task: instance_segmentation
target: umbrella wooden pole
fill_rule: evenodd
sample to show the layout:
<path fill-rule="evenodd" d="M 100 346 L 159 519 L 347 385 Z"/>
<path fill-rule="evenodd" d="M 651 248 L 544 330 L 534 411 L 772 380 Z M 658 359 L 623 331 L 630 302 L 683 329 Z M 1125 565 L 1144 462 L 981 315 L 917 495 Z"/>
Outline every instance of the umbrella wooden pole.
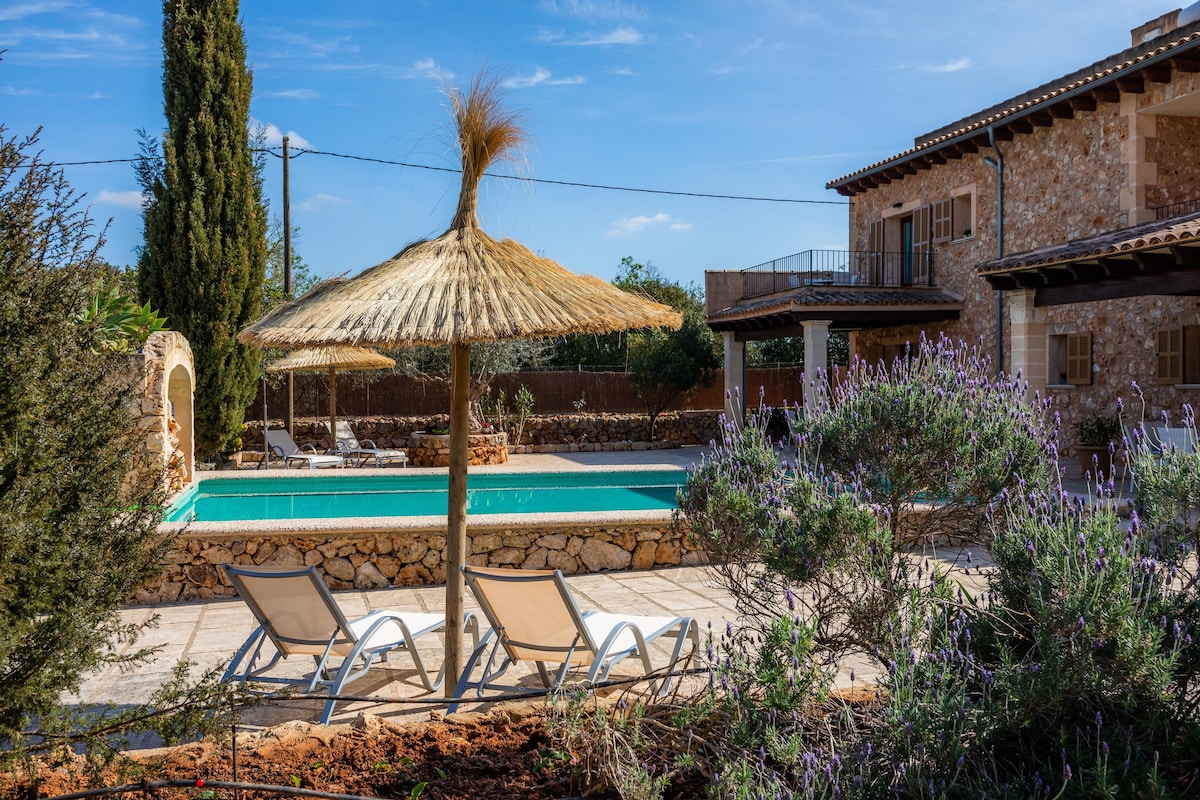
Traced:
<path fill-rule="evenodd" d="M 464 596 L 465 582 L 461 569 L 464 564 L 467 538 L 466 521 L 469 416 L 470 344 L 452 343 L 451 351 L 450 455 L 449 464 L 446 577 L 445 693 L 452 697 L 462 665 Z"/>
<path fill-rule="evenodd" d="M 330 365 L 329 372 L 329 429 L 332 439 L 332 449 L 337 450 L 337 437 L 335 424 L 336 416 L 336 368 Z"/>

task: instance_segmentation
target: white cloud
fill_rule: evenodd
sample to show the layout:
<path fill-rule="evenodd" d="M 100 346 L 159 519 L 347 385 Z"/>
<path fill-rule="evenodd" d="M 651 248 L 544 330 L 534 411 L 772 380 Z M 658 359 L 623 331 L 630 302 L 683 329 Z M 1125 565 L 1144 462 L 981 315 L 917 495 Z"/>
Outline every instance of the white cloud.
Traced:
<path fill-rule="evenodd" d="M 264 136 L 264 145 L 268 147 L 281 146 L 284 133 L 279 127 L 272 123 L 265 123 L 251 117 L 249 121 L 249 126 L 252 131 L 262 128 Z M 289 139 L 289 147 L 302 148 L 307 148 L 312 145 L 309 141 L 294 131 L 288 130 L 287 135 Z"/>
<path fill-rule="evenodd" d="M 968 69 L 971 65 L 970 59 L 965 57 L 939 65 L 932 65 L 920 67 L 922 71 L 933 73 L 950 73 Z"/>
<path fill-rule="evenodd" d="M 516 76 L 505 79 L 501 84 L 506 88 L 515 89 L 528 88 L 540 85 L 552 86 L 557 85 L 576 85 L 586 82 L 585 76 L 573 76 L 565 78 L 554 78 L 549 70 L 539 67 L 532 75 L 524 76 Z"/>
<path fill-rule="evenodd" d="M 669 231 L 680 232 L 689 231 L 692 227 L 692 223 L 681 221 L 664 212 L 659 212 L 651 216 L 642 215 L 631 217 L 625 217 L 614 221 L 606 235 L 612 237 L 623 237 L 638 233 L 653 227 L 665 226 Z"/>
<path fill-rule="evenodd" d="M 45 13 L 51 13 L 75 6 L 78 3 L 70 2 L 63 2 L 55 0 L 46 0 L 42 2 L 32 2 L 14 5 L 4 8 L 0 8 L 0 21 L 10 21 L 22 19 L 28 16 Z"/>
<path fill-rule="evenodd" d="M 631 68 L 625 67 L 617 67 L 609 70 L 610 74 L 622 76 L 633 76 L 636 74 Z"/>
<path fill-rule="evenodd" d="M 288 90 L 282 90 L 274 92 L 266 92 L 266 96 L 276 97 L 289 99 L 308 100 L 320 97 L 319 93 L 310 89 L 290 89 Z"/>
<path fill-rule="evenodd" d="M 8 86 L 0 87 L 0 95 L 11 96 L 32 96 L 40 93 L 36 90 L 27 88 L 20 88 L 9 85 Z"/>
<path fill-rule="evenodd" d="M 651 40 L 635 28 L 629 27 L 618 27 L 606 33 L 590 33 L 576 38 L 568 38 L 564 32 L 560 30 L 540 29 L 536 36 L 537 41 L 544 43 L 572 46 L 638 45 L 646 43 Z"/>
<path fill-rule="evenodd" d="M 325 206 L 346 206 L 351 205 L 351 201 L 347 199 L 325 193 L 318 193 L 312 197 L 299 203 L 296 208 L 305 211 L 312 211 L 317 210 Z"/>
<path fill-rule="evenodd" d="M 93 91 L 87 95 L 87 99 L 92 100 L 101 100 L 108 99 L 112 96 L 100 91 Z"/>
<path fill-rule="evenodd" d="M 127 191 L 111 191 L 107 189 L 102 189 L 96 199 L 99 204 L 113 205 L 137 210 L 141 210 L 147 198 L 142 192 L 133 190 Z"/>
<path fill-rule="evenodd" d="M 334 54 L 350 54 L 359 52 L 359 48 L 348 35 L 326 39 L 317 39 L 308 35 L 290 30 L 273 30 L 269 35 L 274 39 L 284 44 L 304 51 L 304 55 L 315 58 L 325 58 Z"/>
<path fill-rule="evenodd" d="M 629 19 L 644 20 L 647 15 L 646 10 L 639 6 L 619 0 L 543 0 L 538 4 L 542 10 L 552 14 L 589 19 Z"/>

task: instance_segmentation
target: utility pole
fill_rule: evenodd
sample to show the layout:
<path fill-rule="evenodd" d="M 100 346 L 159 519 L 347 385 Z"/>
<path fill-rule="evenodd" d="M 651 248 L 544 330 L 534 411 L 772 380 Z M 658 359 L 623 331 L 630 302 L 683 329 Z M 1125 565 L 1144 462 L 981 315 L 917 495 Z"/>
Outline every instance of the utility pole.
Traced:
<path fill-rule="evenodd" d="M 283 193 L 283 289 L 287 300 L 292 300 L 292 262 L 290 216 L 289 141 L 286 135 L 282 137 Z M 289 434 L 294 437 L 294 372 L 288 370 L 287 375 L 286 408 L 285 427 Z"/>

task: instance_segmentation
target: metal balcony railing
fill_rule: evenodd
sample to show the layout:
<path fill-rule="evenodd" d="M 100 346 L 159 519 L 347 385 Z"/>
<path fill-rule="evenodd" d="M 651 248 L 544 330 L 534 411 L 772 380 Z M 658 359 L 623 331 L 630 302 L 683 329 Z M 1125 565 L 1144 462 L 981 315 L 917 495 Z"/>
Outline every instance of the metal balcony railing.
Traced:
<path fill-rule="evenodd" d="M 809 286 L 868 288 L 889 288 L 919 286 L 934 286 L 934 253 L 809 250 L 744 269 L 742 298 L 746 299 Z"/>
<path fill-rule="evenodd" d="M 1200 199 L 1194 199 L 1152 208 L 1156 215 L 1156 221 L 1160 221 L 1195 212 L 1200 211 Z"/>

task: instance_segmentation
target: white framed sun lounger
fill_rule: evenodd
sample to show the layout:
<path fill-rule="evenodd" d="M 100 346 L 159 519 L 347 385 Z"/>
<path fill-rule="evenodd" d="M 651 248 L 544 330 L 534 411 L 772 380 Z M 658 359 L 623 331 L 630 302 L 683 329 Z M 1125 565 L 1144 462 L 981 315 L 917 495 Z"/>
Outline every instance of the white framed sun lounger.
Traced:
<path fill-rule="evenodd" d="M 432 679 L 416 646 L 417 639 L 445 628 L 445 615 L 377 610 L 352 620 L 347 619 L 315 568 L 226 565 L 221 568 L 260 624 L 232 659 L 221 680 L 294 685 L 306 694 L 326 686 L 331 697 L 325 704 L 319 722 L 327 725 L 344 685 L 365 675 L 376 659 L 384 662 L 391 651 L 408 651 L 423 685 L 431 693 L 444 683 L 444 668 Z M 300 678 L 267 674 L 290 655 L 312 656 L 316 666 L 312 673 Z M 476 646 L 479 640 L 478 623 L 473 613 L 464 614 L 464 630 L 471 633 Z M 263 649 L 274 650 L 268 659 Z M 331 660 L 341 658 L 336 668 Z"/>
<path fill-rule="evenodd" d="M 663 670 L 666 674 L 658 694 L 667 694 L 686 639 L 693 643 L 685 661 L 690 659 L 699 647 L 698 626 L 692 617 L 639 616 L 580 610 L 561 571 L 500 569 L 463 566 L 464 578 L 491 626 L 470 657 L 453 694 L 461 702 L 467 699 L 466 693 L 472 690 L 482 699 L 486 690 L 542 692 L 497 682 L 504 672 L 518 661 L 534 661 L 544 687 L 553 691 L 560 687 L 573 668 L 587 668 L 586 680 L 590 685 L 605 679 L 612 667 L 630 656 L 639 658 L 646 675 L 656 672 L 648 646 L 660 637 L 675 638 L 675 646 Z M 477 680 L 470 677 L 486 652 L 490 651 Z M 449 707 L 449 713 L 456 711 L 457 703 Z"/>
<path fill-rule="evenodd" d="M 342 455 L 352 460 L 357 460 L 360 467 L 373 460 L 376 467 L 382 467 L 384 463 L 398 462 L 407 467 L 408 460 L 406 451 L 399 449 L 378 448 L 373 440 L 365 439 L 360 442 L 349 423 L 344 420 L 337 420 L 335 424 L 336 433 L 335 438 L 336 450 Z"/>
<path fill-rule="evenodd" d="M 311 450 L 307 453 L 297 445 L 287 430 L 279 429 L 264 430 L 265 441 L 272 455 L 283 460 L 286 467 L 290 468 L 292 461 L 296 461 L 306 464 L 311 469 L 323 467 L 344 467 L 344 460 L 341 455 L 319 454 L 311 444 L 306 446 Z"/>

